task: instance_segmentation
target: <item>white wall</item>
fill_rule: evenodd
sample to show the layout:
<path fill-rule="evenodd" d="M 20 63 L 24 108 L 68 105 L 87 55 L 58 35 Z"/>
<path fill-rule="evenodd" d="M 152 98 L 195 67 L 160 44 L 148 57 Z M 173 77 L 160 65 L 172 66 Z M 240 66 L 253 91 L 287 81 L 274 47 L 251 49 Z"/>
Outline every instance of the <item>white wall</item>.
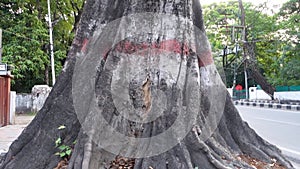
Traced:
<path fill-rule="evenodd" d="M 31 94 L 17 94 L 16 97 L 16 113 L 26 113 L 31 112 L 32 106 L 32 98 Z"/>
<path fill-rule="evenodd" d="M 289 91 L 287 92 L 275 92 L 274 94 L 274 98 L 280 100 L 300 100 L 300 91 Z"/>
<path fill-rule="evenodd" d="M 47 85 L 35 85 L 32 89 L 32 111 L 34 112 L 38 112 L 43 106 L 48 96 L 51 91 L 51 88 Z"/>
<path fill-rule="evenodd" d="M 9 123 L 11 124 L 15 124 L 15 120 L 16 104 L 16 93 L 15 91 L 11 91 L 10 94 L 10 121 Z"/>
<path fill-rule="evenodd" d="M 37 85 L 33 87 L 32 92 L 31 94 L 17 94 L 16 97 L 16 112 L 18 113 L 22 113 L 37 112 L 43 107 L 44 103 L 48 96 L 51 90 L 51 89 L 49 86 L 45 85 Z"/>
<path fill-rule="evenodd" d="M 232 98 L 233 95 L 233 89 L 231 88 L 227 88 L 227 90 Z"/>
<path fill-rule="evenodd" d="M 255 100 L 259 99 L 264 100 L 271 100 L 271 97 L 265 92 L 262 90 L 256 88 L 258 87 L 250 87 L 249 90 L 249 99 L 251 100 Z"/>
<path fill-rule="evenodd" d="M 275 92 L 274 95 L 274 99 L 283 100 L 300 100 L 300 91 L 288 91 L 286 92 Z M 249 99 L 252 100 L 262 99 L 265 100 L 271 100 L 271 97 L 266 93 L 262 90 L 257 90 L 257 88 L 255 87 L 250 87 L 249 90 Z"/>

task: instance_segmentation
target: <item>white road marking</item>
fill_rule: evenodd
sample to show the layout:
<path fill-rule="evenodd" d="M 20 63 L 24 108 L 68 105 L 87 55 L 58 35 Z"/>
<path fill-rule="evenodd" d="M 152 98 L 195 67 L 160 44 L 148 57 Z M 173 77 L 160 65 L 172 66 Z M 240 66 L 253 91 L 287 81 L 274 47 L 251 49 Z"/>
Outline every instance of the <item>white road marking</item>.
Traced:
<path fill-rule="evenodd" d="M 284 122 L 286 121 L 273 120 L 262 118 L 253 118 L 255 119 L 267 121 L 272 122 L 284 124 L 289 125 L 300 126 L 300 123 Z"/>
<path fill-rule="evenodd" d="M 235 106 L 239 108 L 238 109 L 242 108 L 240 109 L 246 108 L 253 109 L 262 110 L 266 110 L 281 112 L 295 114 L 299 114 L 300 116 L 300 111 L 296 111 L 283 109 L 266 108 L 267 107 L 257 107 L 247 106 L 235 105 Z"/>

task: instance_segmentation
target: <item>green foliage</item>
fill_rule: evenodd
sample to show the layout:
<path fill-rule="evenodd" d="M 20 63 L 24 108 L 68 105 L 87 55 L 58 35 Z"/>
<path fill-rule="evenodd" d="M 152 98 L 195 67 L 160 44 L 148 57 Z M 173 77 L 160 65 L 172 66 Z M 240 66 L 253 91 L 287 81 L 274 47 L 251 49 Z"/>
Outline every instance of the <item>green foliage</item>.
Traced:
<path fill-rule="evenodd" d="M 0 28 L 3 29 L 3 62 L 13 65 L 15 68 L 12 73 L 14 76 L 12 89 L 18 92 L 30 92 L 33 85 L 40 84 L 49 84 L 51 79 L 50 75 L 49 32 L 47 17 L 47 1 L 34 0 L 16 0 L 12 1 L 6 0 L 0 1 L 0 14 L 1 18 L 0 23 Z M 51 1 L 51 12 L 53 23 L 53 27 L 55 66 L 56 74 L 58 74 L 61 70 L 70 45 L 74 36 L 76 21 L 75 23 L 75 18 L 79 18 L 83 4 L 83 0 L 67 0 L 65 1 Z"/>
<path fill-rule="evenodd" d="M 0 19 L 0 24 L 3 31 L 3 62 L 5 63 L 12 64 L 15 68 L 13 72 L 14 77 L 13 85 L 13 89 L 16 89 L 15 86 L 21 87 L 20 86 L 24 85 L 24 90 L 28 90 L 27 85 L 33 85 L 33 83 L 40 83 L 43 81 L 43 77 L 41 76 L 41 72 L 45 70 L 45 65 L 49 63 L 47 54 L 44 52 L 42 47 L 47 43 L 48 33 L 47 29 L 44 26 L 42 21 L 37 18 L 37 11 L 31 5 L 29 1 L 13 2 L 0 2 L 0 5 L 2 18 L 7 18 L 4 20 Z M 34 82 L 31 80 L 35 79 Z"/>
<path fill-rule="evenodd" d="M 227 87 L 232 87 L 233 83 L 234 75 L 234 69 L 236 69 L 236 74 L 237 84 L 244 84 L 244 78 L 243 57 L 240 51 L 236 54 L 235 46 L 238 45 L 240 49 L 243 45 L 242 41 L 242 35 L 241 22 L 241 13 L 239 7 L 238 1 L 232 1 L 230 2 L 223 2 L 216 4 L 216 3 L 203 7 L 205 24 L 206 26 L 207 35 L 211 43 L 215 62 L 218 67 L 223 67 L 224 71 L 225 82 Z M 262 24 L 264 20 L 266 20 L 267 15 L 262 15 L 260 11 L 254 6 L 250 3 L 243 3 L 245 9 L 246 17 L 246 26 L 249 28 L 247 32 L 249 34 L 255 35 L 257 39 L 260 35 L 253 32 L 264 32 L 261 30 L 257 30 L 260 28 L 252 26 L 256 24 L 252 23 L 258 21 Z M 222 50 L 226 47 L 232 51 L 228 54 L 225 58 Z M 253 85 L 251 79 L 248 85 Z M 260 17 L 262 19 L 252 19 Z"/>
<path fill-rule="evenodd" d="M 61 144 L 61 138 L 60 137 L 56 139 L 58 140 L 55 141 L 56 148 L 57 147 Z"/>
<path fill-rule="evenodd" d="M 55 141 L 55 147 L 58 148 L 59 151 L 54 154 L 57 155 L 61 157 L 62 158 L 70 157 L 70 156 L 72 153 L 72 147 L 63 143 L 62 140 L 61 136 L 60 138 L 59 136 Z M 63 130 L 67 127 L 63 125 L 62 125 L 58 127 L 59 132 L 61 130 Z M 76 139 L 73 143 L 74 146 L 77 142 Z"/>
<path fill-rule="evenodd" d="M 66 145 L 60 145 L 56 146 L 60 151 L 54 154 L 60 156 L 62 158 L 67 157 L 71 155 L 72 151 L 71 147 Z"/>
<path fill-rule="evenodd" d="M 58 130 L 61 130 L 66 128 L 66 126 L 62 125 L 58 127 Z"/>
<path fill-rule="evenodd" d="M 280 10 L 280 12 L 275 15 L 277 31 L 274 34 L 274 39 L 276 38 L 277 41 L 272 41 L 274 42 L 266 45 L 270 46 L 268 51 L 270 54 L 269 56 L 261 51 L 264 55 L 269 57 L 264 57 L 264 59 L 268 59 L 268 61 L 260 62 L 265 71 L 265 75 L 267 76 L 269 80 L 274 86 L 295 85 L 300 85 L 300 69 L 299 71 L 300 63 L 300 42 L 299 44 L 300 36 L 299 32 L 300 10 L 300 2 L 295 0 L 290 0 L 284 4 Z"/>
<path fill-rule="evenodd" d="M 270 83 L 274 85 L 300 85 L 300 73 L 299 69 L 300 65 L 300 45 L 299 41 L 300 35 L 299 31 L 300 9 L 300 2 L 297 0 L 291 0 L 284 4 L 278 13 L 269 13 L 273 10 L 267 8 L 266 4 L 255 6 L 250 3 L 244 3 L 247 32 L 247 37 L 248 41 L 255 41 L 255 53 L 256 59 L 251 61 L 258 63 L 259 67 Z M 212 48 L 217 65 L 222 65 L 224 69 L 228 86 L 232 86 L 234 64 L 238 65 L 243 62 L 241 53 L 228 55 L 227 61 L 228 60 L 233 62 L 223 64 L 222 51 L 226 45 L 227 47 L 232 49 L 236 43 L 234 39 L 240 40 L 241 33 L 235 30 L 235 36 L 232 36 L 233 29 L 227 26 L 240 25 L 240 16 L 238 1 L 233 1 L 231 2 L 224 2 L 216 4 L 216 3 L 203 7 L 205 23 L 208 37 L 212 45 Z M 243 78 L 237 76 L 237 83 L 243 84 Z M 236 74 L 242 76 L 243 69 L 238 69 Z M 242 46 L 242 45 L 239 41 L 239 45 Z"/>
<path fill-rule="evenodd" d="M 47 1 L 35 0 L 2 0 L 0 3 L 0 26 L 3 30 L 3 62 L 11 64 L 15 67 L 13 74 L 14 76 L 12 89 L 18 92 L 30 92 L 33 85 L 40 84 L 50 84 L 51 79 L 50 72 L 49 45 L 48 24 L 46 19 L 47 15 Z M 299 66 L 300 53 L 299 33 L 300 7 L 299 0 L 290 0 L 283 5 L 279 12 L 273 15 L 268 14 L 264 11 L 272 11 L 263 4 L 259 6 L 254 6 L 250 3 L 244 3 L 246 15 L 247 35 L 248 41 L 257 41 L 255 51 L 257 62 L 260 67 L 262 72 L 273 85 L 284 85 L 289 84 L 300 85 L 299 78 L 300 71 L 298 71 Z M 208 37 L 211 43 L 216 63 L 224 67 L 227 80 L 227 85 L 231 86 L 233 75 L 233 64 L 239 64 L 243 61 L 241 53 L 228 55 L 229 63 L 223 64 L 223 59 L 220 55 L 222 50 L 226 45 L 232 49 L 235 43 L 234 39 L 240 39 L 241 35 L 236 29 L 235 36 L 231 36 L 233 29 L 227 26 L 240 25 L 240 14 L 237 1 L 226 2 L 216 3 L 203 7 L 205 24 Z M 59 1 L 51 1 L 51 15 L 53 22 L 54 50 L 56 75 L 60 72 L 72 41 L 80 16 L 84 2 L 83 0 L 71 0 Z M 238 69 L 238 83 L 242 83 L 242 73 L 243 69 Z"/>
<path fill-rule="evenodd" d="M 279 29 L 283 32 L 283 36 L 280 37 L 282 49 L 281 57 L 280 62 L 280 69 L 279 74 L 280 72 L 282 82 L 276 84 L 281 85 L 300 85 L 300 29 L 300 0 L 290 0 L 282 6 L 280 12 L 276 15 L 279 22 Z"/>

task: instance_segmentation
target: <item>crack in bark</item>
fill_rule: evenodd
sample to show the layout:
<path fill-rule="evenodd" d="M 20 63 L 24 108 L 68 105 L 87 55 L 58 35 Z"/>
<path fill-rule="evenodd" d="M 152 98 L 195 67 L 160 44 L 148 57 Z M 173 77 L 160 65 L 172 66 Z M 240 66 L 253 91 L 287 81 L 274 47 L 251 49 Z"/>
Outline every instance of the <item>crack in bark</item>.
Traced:
<path fill-rule="evenodd" d="M 144 98 L 144 102 L 145 112 L 148 113 L 150 111 L 152 99 L 151 96 L 151 82 L 148 76 L 147 78 L 143 85 L 142 86 L 144 96 L 143 100 Z"/>

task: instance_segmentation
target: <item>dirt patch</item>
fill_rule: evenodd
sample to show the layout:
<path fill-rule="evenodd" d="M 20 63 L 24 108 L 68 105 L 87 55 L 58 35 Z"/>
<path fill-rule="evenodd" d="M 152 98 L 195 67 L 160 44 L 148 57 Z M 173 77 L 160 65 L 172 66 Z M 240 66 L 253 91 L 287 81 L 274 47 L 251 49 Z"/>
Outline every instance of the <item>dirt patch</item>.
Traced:
<path fill-rule="evenodd" d="M 111 161 L 110 164 L 109 169 L 133 169 L 135 164 L 135 159 L 126 158 L 124 157 L 118 156 L 114 159 L 116 160 Z"/>
<path fill-rule="evenodd" d="M 35 116 L 36 115 L 16 115 L 15 118 L 15 124 L 18 125 L 27 125 L 32 121 Z"/>
<path fill-rule="evenodd" d="M 243 155 L 239 155 L 237 158 L 237 159 L 245 162 L 254 167 L 258 169 L 286 169 L 286 168 L 277 163 L 275 159 L 272 159 L 273 163 L 269 164 L 258 159 L 250 157 L 251 156 Z"/>
<path fill-rule="evenodd" d="M 67 169 L 68 165 L 68 159 L 63 159 L 65 160 L 61 160 L 58 164 L 56 168 L 53 169 Z"/>

